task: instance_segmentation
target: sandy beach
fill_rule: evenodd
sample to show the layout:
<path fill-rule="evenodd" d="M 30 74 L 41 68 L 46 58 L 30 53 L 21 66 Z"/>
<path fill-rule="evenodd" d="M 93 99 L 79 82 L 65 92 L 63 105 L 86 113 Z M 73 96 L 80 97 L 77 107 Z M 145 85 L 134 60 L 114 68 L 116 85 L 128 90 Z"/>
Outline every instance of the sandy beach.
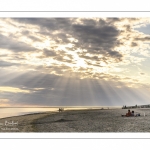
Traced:
<path fill-rule="evenodd" d="M 0 132 L 150 132 L 150 109 L 146 108 L 143 108 L 139 109 L 131 109 L 138 113 L 142 114 L 141 115 L 140 117 L 121 117 L 121 114 L 125 114 L 127 111 L 127 109 L 107 109 L 99 110 L 101 109 L 77 110 L 67 110 L 63 112 L 59 113 L 47 112 L 35 114 L 25 115 L 21 116 L 11 117 L 0 119 Z M 144 116 L 144 112 L 145 114 L 147 116 Z"/>

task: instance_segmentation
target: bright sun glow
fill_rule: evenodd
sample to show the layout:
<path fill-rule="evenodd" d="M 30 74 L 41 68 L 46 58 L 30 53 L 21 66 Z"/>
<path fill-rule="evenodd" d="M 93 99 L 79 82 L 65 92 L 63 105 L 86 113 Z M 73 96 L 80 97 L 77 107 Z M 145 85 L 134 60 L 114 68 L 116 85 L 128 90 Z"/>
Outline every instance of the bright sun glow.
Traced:
<path fill-rule="evenodd" d="M 13 87 L 9 87 L 3 86 L 5 87 L 0 87 L 0 92 L 9 92 L 16 93 L 20 92 L 25 93 L 30 93 L 30 91 L 28 90 L 24 90 L 17 88 Z"/>
<path fill-rule="evenodd" d="M 86 68 L 87 66 L 84 60 L 83 59 L 79 59 L 78 61 L 77 59 L 77 65 L 76 63 L 77 67 L 81 67 Z"/>

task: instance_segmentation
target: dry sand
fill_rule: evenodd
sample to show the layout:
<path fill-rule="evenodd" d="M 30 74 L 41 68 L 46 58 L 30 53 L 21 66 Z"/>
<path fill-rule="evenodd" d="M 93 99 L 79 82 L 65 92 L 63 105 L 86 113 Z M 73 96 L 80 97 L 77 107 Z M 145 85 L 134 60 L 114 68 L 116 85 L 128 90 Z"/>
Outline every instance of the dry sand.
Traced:
<path fill-rule="evenodd" d="M 98 110 L 94 109 L 88 110 L 70 110 L 59 113 L 53 113 L 49 112 L 36 114 L 27 115 L 15 117 L 6 118 L 0 119 L 0 132 L 150 132 L 150 109 L 142 108 L 144 109 L 130 109 L 141 114 L 141 116 L 139 117 L 121 117 L 121 114 L 125 114 L 127 111 L 127 109 L 116 109 Z M 4 123 L 6 120 L 12 122 L 10 121 L 16 122 L 14 121 L 18 121 L 18 125 L 13 126 L 14 128 L 18 128 L 18 130 L 10 130 L 10 126 L 9 125 L 8 130 L 4 130 L 6 127 Z M 145 112 L 146 116 L 143 116 Z"/>

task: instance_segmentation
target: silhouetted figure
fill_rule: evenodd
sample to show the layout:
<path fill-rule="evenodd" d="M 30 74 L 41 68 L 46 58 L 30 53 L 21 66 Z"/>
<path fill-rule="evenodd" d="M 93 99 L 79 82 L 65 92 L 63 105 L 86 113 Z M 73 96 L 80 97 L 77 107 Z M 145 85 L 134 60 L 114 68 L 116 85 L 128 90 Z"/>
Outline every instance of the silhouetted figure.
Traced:
<path fill-rule="evenodd" d="M 59 108 L 59 112 L 60 112 L 64 111 L 64 108 Z"/>

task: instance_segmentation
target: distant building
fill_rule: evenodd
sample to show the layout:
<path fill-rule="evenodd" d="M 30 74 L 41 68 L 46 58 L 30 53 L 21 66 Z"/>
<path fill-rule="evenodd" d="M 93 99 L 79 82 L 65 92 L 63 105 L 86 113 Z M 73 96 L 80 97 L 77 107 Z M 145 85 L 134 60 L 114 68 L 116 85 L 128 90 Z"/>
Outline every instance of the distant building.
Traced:
<path fill-rule="evenodd" d="M 150 108 L 150 104 L 146 104 L 148 105 L 140 105 L 130 106 L 126 106 L 126 105 L 122 107 L 122 109 L 126 109 L 137 108 Z"/>

